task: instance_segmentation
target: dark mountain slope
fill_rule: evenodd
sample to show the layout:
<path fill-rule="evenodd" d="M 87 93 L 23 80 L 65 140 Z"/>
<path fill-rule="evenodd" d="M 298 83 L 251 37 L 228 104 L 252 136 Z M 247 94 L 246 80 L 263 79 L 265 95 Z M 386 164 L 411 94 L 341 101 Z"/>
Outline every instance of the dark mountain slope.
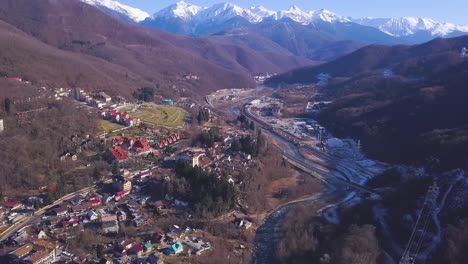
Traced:
<path fill-rule="evenodd" d="M 140 76 L 133 74 L 125 68 L 94 57 L 65 51 L 49 46 L 14 28 L 10 25 L 0 21 L 0 64 L 0 74 L 3 76 L 19 76 L 40 86 L 57 87 L 66 87 L 78 85 L 84 88 L 104 88 L 115 93 L 122 93 L 129 96 L 132 90 L 142 86 L 151 85 L 151 83 L 143 80 Z"/>
<path fill-rule="evenodd" d="M 351 136 L 362 141 L 364 150 L 373 157 L 390 162 L 419 163 L 431 156 L 435 156 L 441 159 L 443 166 L 448 167 L 465 166 L 468 161 L 468 108 L 466 104 L 468 97 L 468 58 L 460 58 L 459 50 L 468 44 L 468 36 L 451 39 L 438 39 L 421 45 L 392 47 L 370 46 L 328 64 L 300 70 L 273 78 L 270 83 L 275 85 L 282 82 L 299 83 L 315 82 L 316 75 L 321 72 L 331 73 L 331 75 L 349 77 L 342 81 L 335 79 L 327 86 L 320 89 L 325 99 L 334 101 L 320 112 L 317 118 L 335 134 L 341 137 Z M 390 70 L 394 73 L 384 77 L 384 70 Z"/>
<path fill-rule="evenodd" d="M 49 45 L 78 54 L 83 54 L 99 58 L 117 66 L 125 68 L 129 74 L 137 75 L 146 82 L 152 83 L 154 87 L 159 87 L 161 92 L 174 92 L 179 93 L 183 90 L 186 95 L 195 94 L 199 95 L 216 89 L 234 87 L 248 87 L 254 85 L 250 73 L 277 71 L 294 68 L 311 62 L 291 57 L 283 57 L 278 62 L 270 59 L 268 54 L 263 54 L 246 49 L 237 48 L 237 52 L 232 52 L 232 47 L 220 46 L 207 41 L 203 43 L 210 50 L 215 50 L 213 57 L 206 56 L 205 50 L 196 48 L 200 41 L 181 37 L 136 25 L 131 25 L 120 22 L 100 11 L 96 8 L 82 3 L 76 0 L 6 0 L 0 2 L 0 19 L 5 21 Z M 199 75 L 201 80 L 190 82 L 183 81 L 183 76 L 189 73 Z M 244 59 L 243 57 L 255 59 Z"/>
<path fill-rule="evenodd" d="M 317 66 L 308 67 L 297 69 L 275 77 L 268 82 L 273 85 L 280 82 L 289 83 L 309 83 L 316 82 L 316 75 L 323 73 L 328 73 L 335 77 L 349 77 L 374 71 L 374 70 L 391 69 L 395 66 L 410 62 L 412 60 L 424 60 L 436 54 L 440 54 L 449 52 L 457 55 L 461 48 L 468 43 L 468 36 L 463 36 L 458 38 L 446 39 L 438 38 L 423 44 L 411 46 L 400 45 L 396 46 L 371 45 L 360 49 L 348 55 L 342 57 L 334 61 Z"/>

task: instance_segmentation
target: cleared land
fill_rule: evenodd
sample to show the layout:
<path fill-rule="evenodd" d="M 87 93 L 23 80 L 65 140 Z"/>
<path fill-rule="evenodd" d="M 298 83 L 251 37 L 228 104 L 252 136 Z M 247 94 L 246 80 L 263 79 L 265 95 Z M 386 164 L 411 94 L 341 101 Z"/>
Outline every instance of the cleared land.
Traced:
<path fill-rule="evenodd" d="M 139 117 L 141 121 L 151 126 L 160 126 L 170 128 L 182 128 L 186 117 L 188 113 L 183 109 L 178 107 L 161 105 L 149 104 L 145 104 L 141 105 L 129 106 L 119 109 L 129 113 L 134 116 Z"/>
<path fill-rule="evenodd" d="M 101 119 L 99 119 L 100 130 L 102 133 L 106 133 L 110 131 L 112 131 L 123 128 L 124 126 L 114 123 L 111 122 L 107 120 Z"/>

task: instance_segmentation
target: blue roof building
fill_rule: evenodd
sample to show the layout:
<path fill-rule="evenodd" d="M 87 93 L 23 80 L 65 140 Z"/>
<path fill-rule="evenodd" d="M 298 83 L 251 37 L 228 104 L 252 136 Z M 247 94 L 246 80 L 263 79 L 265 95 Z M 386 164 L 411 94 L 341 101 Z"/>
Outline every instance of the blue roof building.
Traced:
<path fill-rule="evenodd" d="M 169 105 L 173 105 L 174 104 L 172 99 L 164 99 L 163 102 L 164 104 Z"/>

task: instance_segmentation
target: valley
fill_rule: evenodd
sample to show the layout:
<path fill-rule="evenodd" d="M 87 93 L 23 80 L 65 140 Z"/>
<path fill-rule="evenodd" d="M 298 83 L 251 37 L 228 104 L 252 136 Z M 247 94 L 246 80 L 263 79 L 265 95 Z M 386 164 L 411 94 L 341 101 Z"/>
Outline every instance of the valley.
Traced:
<path fill-rule="evenodd" d="M 297 6 L 298 1 L 270 2 L 246 8 L 240 0 L 229 3 L 214 3 L 204 0 L 174 3 L 121 0 L 5 0 L 0 2 L 0 221 L 0 263 L 54 264 L 98 264 L 227 263 L 412 264 L 467 263 L 468 133 L 467 91 L 468 77 L 468 26 L 443 21 L 467 22 L 451 4 L 442 5 L 453 12 L 431 12 L 432 5 L 419 6 L 410 2 L 395 10 L 396 3 L 376 3 L 365 0 L 365 6 L 344 4 L 309 2 Z M 375 17 L 366 17 L 364 12 L 372 12 Z"/>

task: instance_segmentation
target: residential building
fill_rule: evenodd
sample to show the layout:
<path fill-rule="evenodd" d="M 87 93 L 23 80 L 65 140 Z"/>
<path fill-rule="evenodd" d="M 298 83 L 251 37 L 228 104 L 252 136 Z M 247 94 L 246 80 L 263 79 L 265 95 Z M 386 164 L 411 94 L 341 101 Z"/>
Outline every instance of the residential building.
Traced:
<path fill-rule="evenodd" d="M 114 190 L 117 192 L 126 191 L 130 192 L 132 189 L 132 182 L 128 180 L 121 176 L 114 176 L 112 185 Z"/>
<path fill-rule="evenodd" d="M 164 104 L 169 105 L 173 105 L 174 103 L 172 99 L 164 99 L 163 102 Z"/>
<path fill-rule="evenodd" d="M 103 232 L 107 234 L 108 233 L 118 233 L 119 229 L 118 220 L 116 215 L 108 215 L 101 217 L 101 227 Z"/>
<path fill-rule="evenodd" d="M 115 147 L 110 147 L 108 151 L 108 160 L 111 162 L 123 162 L 127 160 L 129 158 L 126 152 L 119 146 L 113 146 Z"/>
<path fill-rule="evenodd" d="M 150 152 L 151 152 L 151 148 L 148 142 L 145 138 L 138 138 L 132 145 L 131 150 L 139 154 L 146 154 Z"/>
<path fill-rule="evenodd" d="M 183 153 L 179 156 L 179 160 L 181 160 L 187 162 L 191 167 L 199 166 L 200 157 L 205 156 L 205 152 L 197 151 L 188 151 L 184 153 Z"/>
<path fill-rule="evenodd" d="M 104 92 L 101 92 L 98 94 L 100 99 L 106 102 L 111 102 L 112 99 L 111 96 L 110 96 Z"/>
<path fill-rule="evenodd" d="M 168 254 L 171 255 L 175 255 L 183 251 L 183 247 L 182 243 L 178 241 L 178 242 L 173 243 L 170 247 L 168 251 Z"/>

